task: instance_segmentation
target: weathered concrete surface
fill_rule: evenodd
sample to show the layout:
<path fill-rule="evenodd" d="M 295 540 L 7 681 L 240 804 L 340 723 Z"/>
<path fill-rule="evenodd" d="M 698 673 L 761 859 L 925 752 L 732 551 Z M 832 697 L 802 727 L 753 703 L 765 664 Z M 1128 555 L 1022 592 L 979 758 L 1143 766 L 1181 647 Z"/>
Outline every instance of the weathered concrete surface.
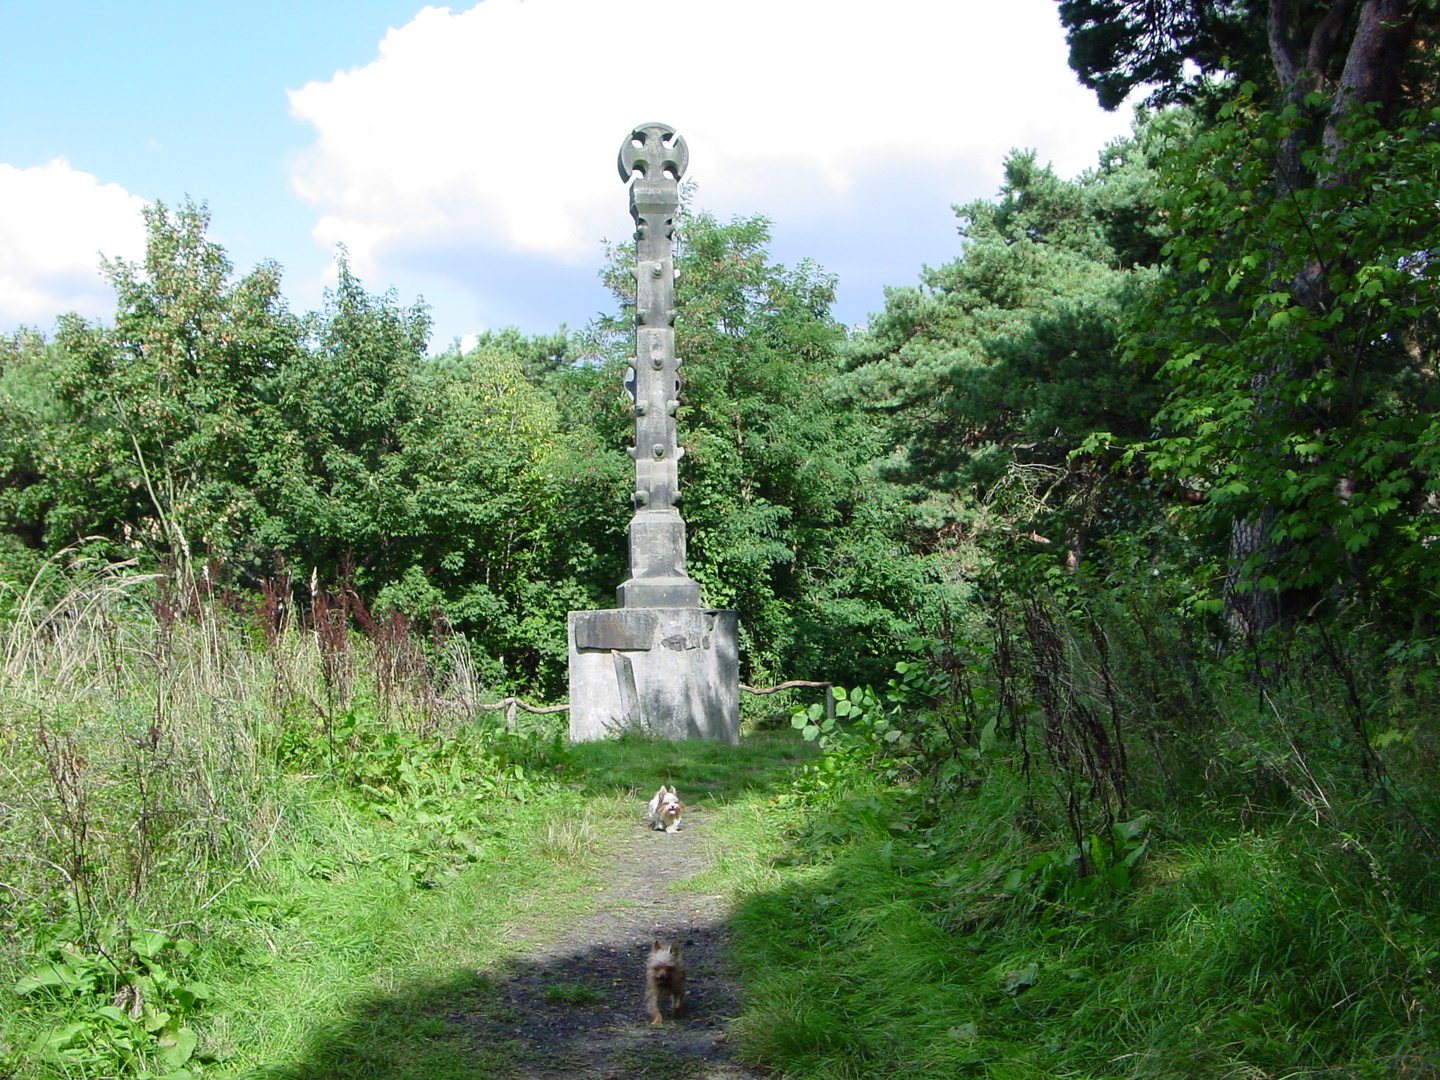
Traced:
<path fill-rule="evenodd" d="M 711 739 L 733 744 L 739 743 L 738 668 L 738 615 L 732 611 L 687 606 L 569 613 L 569 665 L 570 735 L 574 741 L 589 741 L 629 730 L 671 739 Z"/>
<path fill-rule="evenodd" d="M 617 604 L 623 608 L 676 607 L 700 607 L 703 603 L 699 584 L 689 577 L 685 567 L 686 535 L 685 523 L 676 509 L 643 509 L 636 512 L 629 526 L 631 577 L 617 588 Z"/>

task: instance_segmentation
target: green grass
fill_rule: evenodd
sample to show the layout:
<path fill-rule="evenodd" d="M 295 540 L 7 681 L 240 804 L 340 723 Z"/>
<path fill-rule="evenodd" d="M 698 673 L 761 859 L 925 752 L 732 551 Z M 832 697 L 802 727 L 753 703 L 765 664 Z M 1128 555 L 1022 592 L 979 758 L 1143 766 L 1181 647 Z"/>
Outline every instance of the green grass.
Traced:
<path fill-rule="evenodd" d="M 546 1001 L 557 1004 L 586 1005 L 598 1004 L 607 1000 L 605 995 L 584 984 L 571 982 L 551 984 L 544 988 L 543 995 Z"/>
<path fill-rule="evenodd" d="M 702 741 L 672 742 L 635 735 L 573 745 L 567 754 L 584 772 L 587 790 L 615 796 L 632 791 L 648 799 L 661 784 L 676 786 L 686 804 L 722 805 L 751 793 L 772 793 L 784 787 L 796 766 L 814 760 L 818 753 L 812 744 L 802 742 L 789 729 L 782 731 L 760 731 L 747 736 L 738 747 Z"/>
<path fill-rule="evenodd" d="M 489 859 L 435 888 L 417 890 L 402 867 L 372 867 L 344 882 L 280 884 L 297 913 L 279 929 L 256 927 L 245 965 L 230 964 L 230 982 L 220 982 L 224 1014 L 246 1020 L 238 1029 L 233 1018 L 229 1031 L 247 1066 L 283 1067 L 285 1075 L 308 1077 L 472 1078 L 478 1069 L 498 1070 L 512 1055 L 507 1044 L 485 1045 L 461 1038 L 449 1016 L 487 1017 L 497 1003 L 491 975 L 517 948 L 506 932 L 513 925 L 541 935 L 564 924 L 589 903 L 592 861 L 607 837 L 596 828 L 589 859 L 578 860 L 570 849 L 560 861 L 544 856 L 535 838 L 579 809 L 574 794 L 537 798 L 512 815 L 513 842 L 496 848 Z"/>
<path fill-rule="evenodd" d="M 613 844 L 634 829 L 639 807 L 662 782 L 705 811 L 712 866 L 683 886 L 734 899 L 733 945 L 746 987 L 736 1044 L 751 1062 L 793 1080 L 846 1080 L 888 1075 L 999 1080 L 1435 1080 L 1440 1039 L 1440 873 L 1426 851 L 1426 802 L 1410 802 L 1413 820 L 1309 766 L 1324 757 L 1240 752 L 1202 796 L 1154 814 L 1142 860 L 1093 893 L 1073 874 L 1062 808 L 1038 759 L 1024 779 L 999 744 L 952 768 L 948 784 L 888 783 L 859 754 L 795 778 L 818 751 L 790 730 L 755 732 L 738 747 L 629 738 L 564 747 L 562 717 L 519 736 L 435 704 L 464 685 L 380 689 L 369 642 L 348 645 L 353 680 L 337 687 L 314 638 L 290 628 L 271 641 L 215 610 L 162 630 L 135 597 L 136 581 L 103 578 L 66 599 L 65 617 L 11 628 L 0 676 L 0 1071 L 4 1080 L 285 1077 L 291 1080 L 441 1080 L 513 1074 L 522 1068 L 501 989 L 507 966 L 530 942 L 554 936 L 590 907 Z M 584 1008 L 595 996 L 581 983 L 546 986 L 548 1000 Z M 1400 768 L 1430 744 L 1401 738 L 1384 750 Z M 667 1075 L 665 1062 L 637 1054 L 630 1076 Z M 1429 758 L 1403 775 L 1420 792 Z M 460 653 L 434 663 L 464 669 Z"/>
<path fill-rule="evenodd" d="M 274 777 L 271 841 L 202 908 L 157 886 L 147 900 L 175 938 L 199 945 L 185 965 L 184 977 L 207 988 L 207 998 L 184 1022 L 197 1033 L 197 1047 L 185 1066 L 196 1076 L 432 1080 L 506 1074 L 518 1068 L 513 1042 L 474 1034 L 501 1018 L 496 976 L 523 946 L 511 937 L 513 927 L 533 941 L 556 935 L 589 907 L 610 846 L 633 826 L 640 798 L 616 778 L 638 776 L 646 784 L 662 773 L 688 793 L 703 790 L 718 830 L 731 838 L 711 890 L 726 876 L 752 877 L 756 864 L 744 856 L 767 840 L 761 808 L 805 749 L 791 733 L 777 733 L 736 748 L 623 741 L 575 749 L 554 763 L 570 781 L 514 784 L 459 812 L 471 800 L 464 789 L 389 799 L 357 798 L 333 770 Z M 110 992 L 101 986 L 93 993 L 0 999 L 8 1072 L 16 1080 L 139 1075 L 160 1065 L 158 1044 L 119 1053 L 93 1016 Z M 92 1027 L 48 1056 L 29 1051 L 39 1037 L 77 1023 Z M 588 988 L 556 984 L 546 996 L 580 1006 L 595 1000 Z M 411 747 L 403 761 L 422 774 L 430 765 L 423 748 Z M 743 820 L 724 826 L 726 806 Z"/>
<path fill-rule="evenodd" d="M 814 849 L 797 833 L 793 867 L 777 867 L 766 887 L 752 892 L 737 911 L 734 940 L 748 989 L 741 1044 L 749 1060 L 782 1069 L 787 1077 L 821 1080 L 899 1074 L 927 1077 L 1068 1077 L 1086 1080 L 1186 1080 L 1193 1078 L 1433 1077 L 1440 1074 L 1430 1031 L 1437 990 L 1431 974 L 1440 924 L 1432 905 L 1403 905 L 1395 883 L 1377 891 L 1371 864 L 1327 843 L 1325 830 L 1288 821 L 1237 838 L 1215 828 L 1183 844 L 1159 835 L 1141 874 L 1121 891 L 1087 898 L 1004 885 L 1009 869 L 1029 859 L 1035 842 L 1016 827 L 1010 797 L 999 784 L 949 801 L 940 814 L 877 818 L 841 800 L 828 814 L 847 820 L 842 841 Z"/>
<path fill-rule="evenodd" d="M 198 1058 L 210 1062 L 205 1075 L 240 1076 L 469 1078 L 508 1059 L 508 1047 L 461 1043 L 446 1018 L 456 1014 L 483 1015 L 494 1003 L 493 986 L 482 972 L 499 967 L 517 948 L 506 932 L 513 925 L 541 935 L 559 928 L 590 903 L 594 866 L 612 832 L 629 824 L 614 815 L 614 803 L 557 791 L 496 812 L 507 836 L 492 844 L 483 860 L 426 888 L 419 885 L 391 828 L 338 801 L 322 799 L 291 812 L 307 814 L 297 842 L 273 852 L 257 874 L 208 909 L 198 921 L 174 931 L 201 942 L 192 974 L 210 989 L 206 1008 L 192 1021 L 199 1034 Z M 6 1038 L 19 1048 L 28 1045 L 41 1029 L 82 1017 L 93 1003 L 37 1000 L 24 1011 L 5 1015 Z M 15 1076 L 107 1075 L 109 1058 L 80 1046 L 49 1063 L 24 1056 L 12 1064 Z M 558 859 L 537 840 L 577 814 L 594 820 L 584 852 L 568 846 Z"/>
<path fill-rule="evenodd" d="M 293 880 L 280 887 L 304 912 L 281 938 L 268 928 L 257 930 L 279 953 L 269 959 L 253 943 L 249 951 L 257 963 L 227 990 L 225 1013 L 257 1017 L 241 1030 L 230 1028 L 248 1063 L 270 1065 L 269 1074 L 312 1079 L 360 1076 L 413 1080 L 502 1075 L 516 1066 L 513 1045 L 461 1039 L 446 1017 L 496 1018 L 499 1005 L 491 977 L 518 948 L 506 935 L 507 927 L 523 927 L 531 939 L 557 933 L 591 902 L 598 860 L 609 843 L 632 827 L 639 796 L 628 793 L 665 777 L 686 792 L 701 792 L 715 815 L 709 820 L 719 854 L 718 865 L 693 886 L 711 891 L 752 889 L 770 873 L 768 856 L 778 850 L 777 813 L 766 805 L 809 749 L 790 732 L 749 737 L 740 747 L 625 739 L 573 747 L 565 755 L 583 768 L 576 781 L 587 789 L 539 793 L 513 812 L 513 842 L 497 850 L 495 857 L 437 889 L 416 892 L 398 866 L 387 875 L 368 870 L 352 884 Z M 557 983 L 544 989 L 547 999 L 583 1006 L 599 997 L 590 987 Z M 361 836 L 349 835 L 342 842 L 352 850 Z M 315 837 L 317 848 L 327 847 L 323 834 Z"/>
<path fill-rule="evenodd" d="M 655 751 L 650 775 L 664 771 L 688 793 L 704 776 L 711 804 L 731 800 L 711 820 L 724 856 L 698 887 L 740 889 L 769 866 L 762 854 L 779 842 L 764 804 L 786 775 L 785 760 L 805 751 L 793 734 L 776 732 L 736 748 L 621 740 L 571 749 L 586 761 L 585 792 L 561 789 L 534 795 L 511 811 L 512 842 L 499 846 L 485 862 L 435 889 L 417 891 L 403 866 L 372 865 L 320 882 L 298 870 L 274 884 L 292 912 L 278 927 L 262 922 L 251 928 L 244 962 L 227 966 L 240 977 L 213 978 L 234 1055 L 226 1074 L 316 1079 L 358 1076 L 412 1080 L 502 1075 L 517 1066 L 513 1045 L 463 1036 L 447 1018 L 462 1015 L 473 1021 L 497 1020 L 500 1006 L 492 977 L 518 949 L 506 929 L 519 926 L 534 940 L 557 933 L 591 902 L 597 864 L 608 844 L 633 826 L 637 796 L 620 794 L 619 776 L 644 775 L 643 751 Z M 317 830 L 310 850 L 289 861 L 303 867 L 332 845 L 350 851 L 376 846 L 352 821 L 335 820 L 330 838 Z M 544 988 L 548 1000 L 584 1006 L 600 996 L 583 985 L 558 983 Z"/>

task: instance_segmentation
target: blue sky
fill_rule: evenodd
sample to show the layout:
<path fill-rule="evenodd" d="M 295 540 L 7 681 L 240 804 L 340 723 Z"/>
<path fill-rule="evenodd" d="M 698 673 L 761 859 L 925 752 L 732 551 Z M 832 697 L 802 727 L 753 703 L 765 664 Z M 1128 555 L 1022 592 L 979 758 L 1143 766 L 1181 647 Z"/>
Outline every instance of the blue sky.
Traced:
<path fill-rule="evenodd" d="M 0 0 L 6 60 L 0 67 L 0 332 L 24 323 L 48 332 L 64 309 L 105 319 L 114 303 L 96 268 L 96 254 L 139 256 L 141 201 L 207 201 L 213 233 L 242 272 L 264 257 L 281 263 L 292 308 L 318 307 L 340 241 L 371 291 L 395 288 L 405 303 L 422 293 L 433 310 L 436 348 L 456 337 L 513 323 L 529 333 L 583 324 L 610 303 L 596 280 L 602 241 L 629 233 L 624 187 L 614 169 L 615 150 L 631 124 L 659 118 L 688 138 L 697 205 L 722 215 L 762 213 L 774 221 L 774 257 L 789 264 L 808 256 L 841 277 L 837 316 L 853 325 L 883 306 L 883 286 L 913 283 L 923 263 L 940 264 L 959 252 L 951 204 L 994 194 L 1007 148 L 1032 147 L 1068 176 L 1093 163 L 1102 144 L 1128 128 L 1128 117 L 1102 113 L 1068 71 L 1053 0 L 889 0 L 885 5 L 806 0 L 498 0 L 439 9 L 391 0 L 23 4 Z"/>

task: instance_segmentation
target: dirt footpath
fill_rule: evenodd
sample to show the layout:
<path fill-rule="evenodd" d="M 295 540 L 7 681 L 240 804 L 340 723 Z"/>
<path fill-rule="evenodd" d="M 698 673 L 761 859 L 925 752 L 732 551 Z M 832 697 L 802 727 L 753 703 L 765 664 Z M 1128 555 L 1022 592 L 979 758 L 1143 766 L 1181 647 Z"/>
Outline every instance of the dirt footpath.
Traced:
<path fill-rule="evenodd" d="M 590 1080 L 757 1080 L 762 1074 L 736 1064 L 725 1031 L 738 1010 L 738 987 L 726 960 L 725 899 L 684 886 L 713 861 L 706 838 L 706 812 L 689 812 L 679 833 L 655 832 L 639 820 L 617 848 L 594 909 L 556 940 L 532 940 L 525 960 L 503 974 L 497 1006 L 484 1017 L 451 1016 L 450 1023 L 467 1028 L 478 1043 L 513 1045 L 520 1063 L 516 1080 L 575 1078 Z M 685 1015 L 652 1027 L 643 1009 L 644 962 L 655 938 L 684 940 L 688 978 Z"/>

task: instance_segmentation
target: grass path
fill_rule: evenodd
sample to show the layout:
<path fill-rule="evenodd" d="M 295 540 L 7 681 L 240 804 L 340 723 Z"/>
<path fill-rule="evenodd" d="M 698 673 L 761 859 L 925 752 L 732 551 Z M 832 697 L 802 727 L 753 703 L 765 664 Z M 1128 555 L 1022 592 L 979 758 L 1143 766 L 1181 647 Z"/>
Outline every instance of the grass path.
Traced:
<path fill-rule="evenodd" d="M 726 1028 L 738 1009 L 738 992 L 726 960 L 728 897 L 695 880 L 717 862 L 710 824 L 726 810 L 688 814 L 683 831 L 667 835 L 634 822 L 612 841 L 593 907 L 569 926 L 536 934 L 517 928 L 514 955 L 494 973 L 495 995 L 484 1009 L 447 1018 L 477 1049 L 504 1043 L 513 1045 L 516 1078 L 666 1078 L 670 1080 L 748 1080 L 758 1075 L 734 1063 Z M 658 937 L 685 940 L 689 985 L 685 1015 L 654 1028 L 642 1012 L 643 964 L 650 943 Z"/>
<path fill-rule="evenodd" d="M 728 1028 L 739 1012 L 739 988 L 727 958 L 727 917 L 737 897 L 769 872 L 768 792 L 806 754 L 787 736 L 736 749 L 710 745 L 600 744 L 584 752 L 591 788 L 542 798 L 519 815 L 503 856 L 439 888 L 420 892 L 375 876 L 314 885 L 290 934 L 269 933 L 263 954 L 270 970 L 251 970 L 243 984 L 232 984 L 225 1011 L 253 1016 L 233 1033 L 249 1059 L 273 1062 L 227 1074 L 247 1080 L 429 1080 L 611 1078 L 683 1080 L 752 1080 L 759 1075 L 736 1062 Z M 643 1011 L 643 971 L 649 943 L 657 937 L 684 939 L 689 977 L 686 1015 L 652 1027 Z M 661 778 L 677 784 L 691 806 L 679 834 L 655 833 L 643 820 L 645 800 Z M 608 777 L 626 777 L 637 786 L 622 790 Z"/>

